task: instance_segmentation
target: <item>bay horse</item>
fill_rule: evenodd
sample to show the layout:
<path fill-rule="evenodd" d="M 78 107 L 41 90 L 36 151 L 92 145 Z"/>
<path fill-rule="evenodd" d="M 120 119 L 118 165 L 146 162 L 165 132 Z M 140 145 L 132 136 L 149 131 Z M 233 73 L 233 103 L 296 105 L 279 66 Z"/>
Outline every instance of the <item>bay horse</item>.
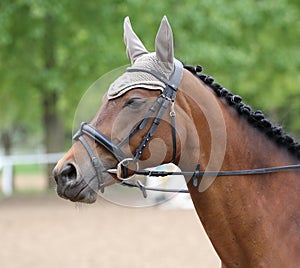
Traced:
<path fill-rule="evenodd" d="M 267 168 L 299 164 L 300 145 L 279 126 L 275 126 L 259 111 L 254 111 L 242 101 L 241 97 L 234 95 L 214 81 L 212 77 L 202 74 L 200 67 L 183 66 L 174 56 L 173 33 L 165 16 L 162 21 L 155 40 L 155 53 L 149 53 L 133 30 L 128 17 L 124 20 L 124 37 L 127 55 L 132 65 L 125 73 L 112 83 L 104 97 L 102 105 L 90 124 L 83 123 L 74 137 L 75 142 L 68 152 L 57 164 L 53 172 L 57 185 L 57 195 L 72 201 L 91 203 L 97 199 L 97 191 L 117 182 L 127 181 L 135 169 L 143 169 L 171 162 L 179 166 L 181 170 L 194 170 L 196 165 L 203 173 L 207 170 L 224 171 Z M 186 176 L 187 186 L 197 213 L 212 243 L 222 262 L 222 267 L 300 267 L 300 189 L 299 170 L 286 170 L 285 172 L 245 175 L 220 177 L 216 175 L 204 176 L 195 181 L 195 176 Z M 117 167 L 117 175 L 111 170 Z"/>

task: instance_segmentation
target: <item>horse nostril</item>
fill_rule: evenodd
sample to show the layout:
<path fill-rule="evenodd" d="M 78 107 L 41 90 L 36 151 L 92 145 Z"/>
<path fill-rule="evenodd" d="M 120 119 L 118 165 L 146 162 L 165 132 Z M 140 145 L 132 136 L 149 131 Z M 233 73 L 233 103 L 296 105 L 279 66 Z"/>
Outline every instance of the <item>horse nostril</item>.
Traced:
<path fill-rule="evenodd" d="M 72 180 L 76 180 L 77 176 L 77 172 L 75 166 L 73 164 L 69 163 L 65 165 L 64 165 L 61 171 L 61 176 L 66 179 L 72 181 Z"/>

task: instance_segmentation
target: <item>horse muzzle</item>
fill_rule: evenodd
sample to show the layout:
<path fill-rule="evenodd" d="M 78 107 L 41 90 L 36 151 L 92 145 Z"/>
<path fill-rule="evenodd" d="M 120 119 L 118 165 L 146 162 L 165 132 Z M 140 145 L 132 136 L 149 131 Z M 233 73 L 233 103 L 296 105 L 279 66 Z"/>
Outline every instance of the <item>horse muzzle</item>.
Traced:
<path fill-rule="evenodd" d="M 53 176 L 55 180 L 57 185 L 56 190 L 58 195 L 63 198 L 67 199 L 71 201 L 76 202 L 92 203 L 96 201 L 99 187 L 98 177 L 94 175 L 87 177 L 82 177 L 79 172 L 76 164 L 70 163 L 65 163 L 62 167 L 56 166 L 53 171 Z"/>

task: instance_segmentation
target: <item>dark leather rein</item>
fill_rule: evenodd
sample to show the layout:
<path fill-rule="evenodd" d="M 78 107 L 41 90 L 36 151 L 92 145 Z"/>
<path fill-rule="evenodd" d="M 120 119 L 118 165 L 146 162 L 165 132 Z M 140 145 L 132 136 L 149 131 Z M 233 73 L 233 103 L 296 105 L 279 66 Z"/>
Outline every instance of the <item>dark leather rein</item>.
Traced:
<path fill-rule="evenodd" d="M 121 182 L 121 185 L 138 188 L 142 191 L 144 197 L 147 198 L 147 191 L 173 192 L 180 193 L 189 193 L 189 190 L 179 189 L 171 189 L 152 187 L 147 187 L 138 179 L 136 183 L 129 180 L 135 175 L 139 175 L 155 177 L 176 176 L 182 175 L 191 177 L 193 181 L 193 186 L 197 187 L 199 178 L 204 176 L 209 177 L 257 175 L 297 170 L 300 169 L 300 164 L 284 166 L 255 169 L 245 170 L 221 171 L 200 171 L 200 164 L 197 164 L 195 170 L 191 172 L 184 172 L 139 170 L 138 162 L 143 152 L 151 138 L 154 134 L 163 116 L 169 105 L 171 106 L 170 111 L 171 124 L 172 128 L 173 152 L 172 163 L 175 159 L 177 150 L 176 145 L 176 138 L 175 115 L 174 106 L 176 94 L 181 79 L 182 71 L 182 64 L 176 60 L 175 63 L 175 69 L 169 81 L 160 74 L 153 70 L 145 68 L 135 68 L 131 67 L 127 69 L 127 72 L 147 72 L 165 84 L 165 88 L 151 107 L 145 117 L 119 144 L 115 144 L 112 140 L 90 124 L 82 123 L 78 131 L 73 137 L 74 140 L 80 141 L 86 150 L 90 158 L 99 182 L 99 188 L 102 193 L 104 192 L 105 183 L 103 180 L 102 172 L 107 172 L 116 175 Z M 93 151 L 83 135 L 87 135 L 86 136 L 102 146 L 114 156 L 119 162 L 116 169 L 103 170 L 103 167 L 99 158 L 94 155 Z M 129 139 L 133 136 L 140 130 L 144 128 L 156 111 L 156 114 L 148 131 L 143 138 L 141 143 L 132 158 L 128 158 L 121 148 L 129 141 Z M 133 170 L 132 166 L 132 162 L 135 167 Z"/>

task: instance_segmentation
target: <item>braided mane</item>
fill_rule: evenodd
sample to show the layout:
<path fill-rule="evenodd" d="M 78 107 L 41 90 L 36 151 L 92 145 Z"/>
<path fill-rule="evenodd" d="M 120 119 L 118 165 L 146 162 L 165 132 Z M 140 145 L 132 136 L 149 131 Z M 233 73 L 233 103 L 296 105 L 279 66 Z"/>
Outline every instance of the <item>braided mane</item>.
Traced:
<path fill-rule="evenodd" d="M 263 113 L 259 110 L 255 111 L 248 105 L 242 102 L 242 98 L 240 96 L 232 94 L 230 91 L 218 83 L 214 82 L 214 77 L 201 73 L 203 68 L 199 64 L 195 67 L 186 65 L 183 67 L 189 71 L 202 81 L 214 91 L 219 98 L 225 99 L 228 104 L 237 110 L 238 114 L 243 117 L 254 127 L 258 129 L 266 135 L 270 139 L 276 142 L 280 146 L 287 148 L 288 151 L 298 158 L 300 158 L 300 143 L 295 141 L 293 137 L 289 134 L 285 132 L 281 126 L 274 126 L 270 120 L 266 118 Z"/>

